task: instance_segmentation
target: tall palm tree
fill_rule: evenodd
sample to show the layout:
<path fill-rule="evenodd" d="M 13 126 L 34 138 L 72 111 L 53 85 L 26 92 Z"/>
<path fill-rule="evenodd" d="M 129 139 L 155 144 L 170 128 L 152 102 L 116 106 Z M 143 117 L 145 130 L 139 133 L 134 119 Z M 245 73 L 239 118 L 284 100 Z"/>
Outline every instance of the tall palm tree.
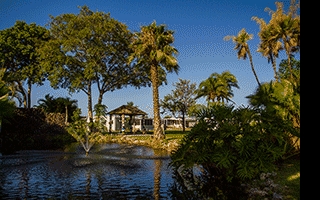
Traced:
<path fill-rule="evenodd" d="M 171 73 L 173 72 L 178 73 L 179 67 L 177 60 L 175 56 L 178 52 L 177 49 L 170 45 L 174 42 L 173 31 L 167 30 L 166 25 L 157 25 L 155 21 L 149 25 L 141 27 L 141 31 L 135 34 L 135 37 L 132 45 L 133 53 L 129 58 L 130 63 L 135 59 L 137 66 L 141 65 L 145 66 L 143 70 L 147 71 L 151 81 L 153 96 L 154 127 L 154 138 L 159 140 L 165 138 L 165 136 L 161 127 L 160 115 L 159 96 L 158 86 L 162 83 L 160 78 L 163 74 L 163 72 L 167 72 Z"/>
<path fill-rule="evenodd" d="M 271 62 L 274 73 L 274 77 L 276 81 L 279 81 L 279 78 L 277 72 L 276 57 L 277 59 L 279 55 L 279 51 L 283 49 L 282 44 L 282 43 L 273 37 L 272 33 L 273 29 L 272 25 L 265 24 L 267 23 L 261 18 L 256 17 L 252 17 L 252 20 L 256 21 L 260 26 L 260 31 L 258 34 L 260 38 L 260 43 L 257 51 L 261 53 L 262 55 L 268 59 L 268 63 Z"/>
<path fill-rule="evenodd" d="M 233 92 L 232 87 L 239 88 L 238 83 L 238 82 L 235 76 L 228 71 L 225 71 L 220 74 L 216 73 L 212 73 L 209 78 L 201 82 L 197 91 L 197 95 L 196 98 L 205 97 L 207 98 L 208 105 L 211 102 L 219 102 L 224 103 L 229 101 L 234 102 L 230 99 L 234 96 Z"/>
<path fill-rule="evenodd" d="M 288 59 L 288 67 L 290 71 L 291 75 L 291 79 L 293 78 L 292 74 L 292 70 L 291 57 L 292 53 L 300 51 L 300 15 L 296 14 L 300 6 L 298 1 L 296 4 L 296 0 L 291 0 L 291 4 L 287 13 L 284 13 L 283 6 L 283 2 L 276 2 L 277 11 L 273 11 L 268 8 L 264 10 L 271 12 L 271 19 L 268 25 L 272 26 L 271 32 L 274 42 L 278 42 L 279 41 L 283 43 L 283 48 L 286 52 Z"/>
<path fill-rule="evenodd" d="M 241 58 L 245 60 L 247 57 L 248 55 L 250 63 L 250 64 L 256 80 L 259 86 L 261 85 L 259 81 L 258 77 L 255 71 L 254 67 L 251 53 L 248 45 L 247 42 L 253 38 L 253 34 L 248 34 L 244 28 L 241 30 L 240 30 L 237 36 L 229 35 L 225 36 L 224 39 L 225 40 L 227 41 L 231 39 L 237 45 L 233 48 L 236 50 L 238 50 L 238 59 L 242 59 Z"/>

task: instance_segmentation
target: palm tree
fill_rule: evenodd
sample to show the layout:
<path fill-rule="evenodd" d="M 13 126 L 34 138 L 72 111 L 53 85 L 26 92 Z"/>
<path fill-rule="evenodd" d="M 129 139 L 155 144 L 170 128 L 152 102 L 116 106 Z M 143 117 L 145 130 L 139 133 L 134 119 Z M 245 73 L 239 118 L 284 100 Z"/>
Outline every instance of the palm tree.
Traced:
<path fill-rule="evenodd" d="M 76 110 L 77 106 L 77 100 L 72 100 L 68 97 L 64 98 L 62 97 L 58 97 L 56 100 L 58 105 L 62 106 L 64 107 L 65 119 L 65 124 L 68 124 L 68 120 L 70 116 L 69 112 L 70 110 L 72 115 L 72 112 Z"/>
<path fill-rule="evenodd" d="M 279 81 L 279 78 L 277 74 L 276 59 L 279 55 L 279 51 L 283 49 L 282 44 L 282 43 L 274 38 L 272 34 L 273 29 L 273 25 L 267 25 L 265 21 L 261 18 L 256 17 L 252 17 L 252 20 L 256 21 L 260 26 L 260 31 L 258 34 L 260 38 L 260 43 L 257 51 L 261 53 L 262 55 L 268 59 L 268 63 L 271 62 L 274 73 L 274 77 L 276 81 Z"/>
<path fill-rule="evenodd" d="M 238 83 L 238 82 L 235 76 L 228 71 L 225 71 L 220 74 L 216 73 L 211 74 L 209 78 L 201 82 L 197 91 L 197 94 L 196 99 L 202 97 L 206 97 L 207 99 L 208 105 L 210 102 L 219 102 L 224 103 L 225 101 L 229 101 L 234 102 L 230 99 L 234 96 L 232 88 L 233 87 L 239 88 Z"/>
<path fill-rule="evenodd" d="M 46 94 L 44 98 L 45 99 L 40 99 L 37 101 L 38 105 L 34 107 L 41 108 L 45 111 L 45 112 L 50 113 L 56 112 L 56 106 L 53 96 L 50 96 L 50 94 Z"/>
<path fill-rule="evenodd" d="M 251 40 L 253 38 L 253 34 L 248 34 L 244 28 L 241 30 L 240 30 L 237 36 L 229 35 L 224 37 L 224 40 L 228 41 L 228 40 L 232 39 L 232 41 L 237 45 L 233 48 L 236 50 L 238 50 L 238 59 L 242 59 L 241 58 L 245 60 L 247 57 L 248 55 L 250 63 L 250 64 L 256 80 L 259 86 L 261 85 L 260 83 L 257 75 L 254 68 L 252 57 L 247 41 Z"/>
<path fill-rule="evenodd" d="M 53 96 L 50 96 L 50 94 L 46 94 L 44 99 L 39 99 L 38 102 L 39 105 L 35 106 L 38 108 L 42 108 L 45 112 L 50 113 L 65 113 L 65 124 L 69 123 L 68 122 L 68 120 L 72 114 L 72 112 L 76 110 L 77 106 L 77 100 L 72 100 L 68 97 L 65 98 L 63 97 L 54 98 Z"/>
<path fill-rule="evenodd" d="M 177 60 L 175 56 L 178 52 L 177 49 L 170 45 L 174 42 L 173 31 L 167 30 L 165 25 L 156 25 L 155 21 L 147 26 L 142 26 L 140 32 L 135 34 L 135 37 L 132 45 L 133 53 L 129 58 L 130 63 L 135 59 L 137 66 L 141 65 L 145 66 L 143 70 L 147 71 L 151 81 L 153 96 L 154 127 L 154 138 L 159 140 L 165 138 L 165 136 L 161 127 L 160 114 L 159 97 L 159 93 L 158 88 L 161 83 L 161 76 L 166 75 L 162 72 L 167 72 L 171 73 L 173 72 L 178 73 L 179 67 Z"/>
<path fill-rule="evenodd" d="M 283 2 L 276 2 L 277 11 L 273 11 L 268 8 L 264 10 L 271 12 L 271 19 L 268 25 L 272 26 L 271 33 L 274 43 L 279 41 L 283 43 L 283 48 L 286 52 L 288 59 L 288 65 L 291 75 L 292 80 L 292 73 L 291 54 L 300 50 L 300 17 L 297 13 L 298 8 L 300 7 L 299 3 L 295 4 L 295 0 L 291 0 L 291 4 L 288 12 L 284 14 L 283 6 Z"/>

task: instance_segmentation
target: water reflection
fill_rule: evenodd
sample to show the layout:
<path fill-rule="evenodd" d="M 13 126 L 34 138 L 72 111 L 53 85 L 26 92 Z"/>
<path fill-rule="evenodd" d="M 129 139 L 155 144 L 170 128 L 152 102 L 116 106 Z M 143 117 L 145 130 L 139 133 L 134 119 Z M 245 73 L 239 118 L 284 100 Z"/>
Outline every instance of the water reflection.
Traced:
<path fill-rule="evenodd" d="M 66 152 L 58 151 L 22 151 L 14 155 L 2 155 L 0 158 L 0 199 L 68 199 L 72 198 L 91 199 L 170 199 L 169 188 L 173 181 L 171 169 L 167 167 L 171 159 L 166 152 L 160 151 L 155 151 L 148 147 L 114 144 L 103 144 L 105 145 L 94 146 L 86 157 L 82 148 L 77 145 L 71 146 Z"/>

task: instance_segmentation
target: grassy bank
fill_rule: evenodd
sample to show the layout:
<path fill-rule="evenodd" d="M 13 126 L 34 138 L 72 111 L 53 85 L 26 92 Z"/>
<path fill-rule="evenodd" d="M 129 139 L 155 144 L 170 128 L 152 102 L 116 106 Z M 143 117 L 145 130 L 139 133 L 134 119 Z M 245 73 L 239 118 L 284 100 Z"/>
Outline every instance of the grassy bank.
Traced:
<path fill-rule="evenodd" d="M 283 186 L 283 190 L 284 200 L 299 200 L 300 198 L 300 157 L 296 157 L 284 161 L 283 163 L 279 164 L 279 170 L 277 171 L 277 175 L 274 179 L 274 182 L 282 186 Z"/>

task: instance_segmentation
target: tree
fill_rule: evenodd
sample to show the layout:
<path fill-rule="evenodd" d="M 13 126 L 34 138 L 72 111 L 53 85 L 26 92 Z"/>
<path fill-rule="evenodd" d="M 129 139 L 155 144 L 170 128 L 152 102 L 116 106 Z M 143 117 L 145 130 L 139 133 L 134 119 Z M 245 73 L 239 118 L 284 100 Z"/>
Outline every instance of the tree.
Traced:
<path fill-rule="evenodd" d="M 262 55 L 268 59 L 268 62 L 271 62 L 274 73 L 274 77 L 277 82 L 278 80 L 276 60 L 277 59 L 279 55 L 279 51 L 283 48 L 281 42 L 274 39 L 275 38 L 271 35 L 273 27 L 271 26 L 266 24 L 264 20 L 256 17 L 251 18 L 256 21 L 260 26 L 260 31 L 258 34 L 260 38 L 260 43 L 257 51 L 261 53 Z"/>
<path fill-rule="evenodd" d="M 119 89 L 130 83 L 130 79 L 135 78 L 132 75 L 132 66 L 128 64 L 126 59 L 130 52 L 129 45 L 131 34 L 125 25 L 110 17 L 110 15 L 102 12 L 91 12 L 87 6 L 82 6 L 78 15 L 72 14 L 63 14 L 56 17 L 51 16 L 50 28 L 51 38 L 49 42 L 42 48 L 42 61 L 48 73 L 48 78 L 54 88 L 66 88 L 71 92 L 77 92 L 82 91 L 87 95 L 88 101 L 88 119 L 91 123 L 93 119 L 92 100 L 92 86 L 97 83 L 99 93 L 98 104 L 102 104 L 103 93 Z"/>
<path fill-rule="evenodd" d="M 300 75 L 300 61 L 296 61 L 295 59 L 292 59 L 293 68 L 290 73 L 289 67 L 288 60 L 283 60 L 280 64 L 279 72 L 280 81 L 278 82 L 270 81 L 272 82 L 262 84 L 262 86 L 255 91 L 254 94 L 247 96 L 251 105 L 260 109 L 264 109 L 266 112 L 270 113 L 275 116 L 279 116 L 283 120 L 291 121 L 293 126 L 297 131 L 289 132 L 294 143 L 299 149 L 300 147 L 299 143 L 300 139 Z M 291 78 L 292 75 L 294 79 Z"/>
<path fill-rule="evenodd" d="M 55 98 L 49 94 L 46 94 L 44 99 L 39 99 L 37 103 L 39 104 L 36 106 L 35 107 L 43 109 L 46 113 L 65 113 L 65 121 L 66 125 L 68 123 L 68 119 L 71 117 L 73 112 L 78 108 L 77 105 L 77 100 L 72 100 L 68 97 L 61 97 Z"/>
<path fill-rule="evenodd" d="M 9 97 L 9 90 L 4 80 L 2 79 L 4 75 L 5 70 L 4 69 L 0 69 L 0 133 L 1 131 L 1 124 L 3 119 L 7 117 L 11 117 L 13 114 L 15 107 L 15 103 L 7 97 Z"/>
<path fill-rule="evenodd" d="M 237 55 L 238 53 L 238 59 L 242 59 L 241 58 L 245 60 L 247 57 L 248 56 L 253 73 L 258 84 L 260 87 L 260 83 L 257 75 L 254 68 L 253 61 L 249 46 L 247 43 L 247 42 L 253 38 L 253 34 L 248 34 L 244 28 L 241 30 L 240 30 L 237 36 L 229 35 L 224 37 L 224 40 L 228 41 L 228 40 L 232 39 L 232 41 L 237 45 L 233 48 L 236 50 L 238 50 Z"/>
<path fill-rule="evenodd" d="M 68 97 L 59 97 L 55 100 L 59 103 L 57 104 L 60 105 L 64 107 L 65 119 L 65 124 L 68 124 L 69 118 L 70 118 L 72 113 L 78 108 L 77 104 L 77 100 L 72 100 Z"/>
<path fill-rule="evenodd" d="M 196 99 L 200 98 L 201 97 L 206 97 L 208 104 L 211 102 L 213 103 L 217 102 L 222 103 L 230 101 L 233 101 L 230 99 L 234 96 L 232 87 L 238 88 L 239 90 L 238 82 L 235 76 L 228 71 L 225 71 L 220 74 L 216 73 L 212 73 L 209 78 L 201 82 L 197 90 L 197 94 Z"/>
<path fill-rule="evenodd" d="M 190 83 L 190 80 L 186 80 L 179 78 L 179 82 L 174 83 L 175 90 L 172 90 L 172 93 L 165 96 L 163 100 L 160 100 L 160 105 L 163 109 L 164 111 L 162 112 L 168 111 L 177 118 L 179 114 L 182 119 L 183 125 L 182 124 L 183 129 L 183 133 L 185 130 L 185 116 L 188 115 L 188 111 L 190 107 L 194 106 L 196 102 L 195 98 L 196 92 L 195 94 L 196 88 L 196 83 Z"/>
<path fill-rule="evenodd" d="M 141 27 L 141 31 L 135 34 L 134 41 L 132 45 L 133 53 L 129 58 L 129 62 L 136 61 L 136 71 L 142 71 L 147 73 L 146 77 L 149 77 L 152 84 L 153 101 L 154 123 L 154 138 L 158 140 L 165 138 L 165 136 L 161 128 L 160 114 L 159 97 L 159 93 L 158 89 L 161 83 L 167 72 L 171 73 L 174 72 L 178 73 L 179 67 L 177 60 L 175 56 L 178 52 L 177 49 L 170 45 L 174 42 L 173 31 L 167 29 L 165 25 L 157 25 L 155 21 L 149 25 Z"/>
<path fill-rule="evenodd" d="M 290 73 L 292 73 L 291 64 L 291 53 L 299 52 L 300 48 L 300 15 L 298 15 L 298 11 L 300 6 L 298 1 L 296 4 L 296 0 L 291 0 L 291 2 L 288 13 L 284 13 L 283 7 L 283 3 L 279 2 L 275 2 L 277 10 L 273 11 L 269 8 L 264 9 L 271 14 L 271 19 L 267 25 L 264 20 L 257 17 L 251 18 L 256 21 L 260 25 L 260 29 L 259 36 L 261 40 L 258 51 L 260 51 L 263 55 L 270 59 L 273 64 L 274 71 L 276 68 L 274 57 L 278 57 L 279 51 L 285 49 L 288 59 L 288 66 Z M 277 78 L 275 73 L 275 78 Z M 293 77 L 290 75 L 291 79 Z"/>
<path fill-rule="evenodd" d="M 34 23 L 28 24 L 23 21 L 17 21 L 13 27 L 0 31 L 0 68 L 4 68 L 6 71 L 5 80 L 11 84 L 23 97 L 23 104 L 25 108 L 31 108 L 31 99 L 32 85 L 34 84 L 41 85 L 45 79 L 45 75 L 39 62 L 39 55 L 37 50 L 41 45 L 48 40 L 48 30 L 43 27 L 38 26 Z M 27 89 L 23 88 L 26 83 Z"/>

